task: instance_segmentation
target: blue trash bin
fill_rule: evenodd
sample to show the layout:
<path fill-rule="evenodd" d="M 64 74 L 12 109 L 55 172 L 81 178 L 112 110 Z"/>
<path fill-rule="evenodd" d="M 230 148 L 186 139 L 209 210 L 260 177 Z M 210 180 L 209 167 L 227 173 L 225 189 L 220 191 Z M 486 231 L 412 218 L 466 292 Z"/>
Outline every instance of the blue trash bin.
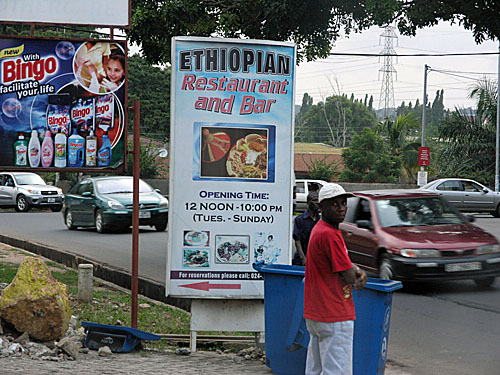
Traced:
<path fill-rule="evenodd" d="M 295 375 L 304 374 L 309 334 L 305 326 L 305 321 L 303 317 L 303 291 L 304 267 L 278 264 L 266 265 L 261 262 L 253 265 L 254 269 L 260 272 L 264 279 L 265 328 L 266 365 L 272 369 L 273 373 L 281 375 Z"/>
<path fill-rule="evenodd" d="M 304 374 L 309 336 L 303 316 L 304 267 L 277 264 L 269 265 L 258 263 L 252 266 L 264 276 L 265 325 L 266 345 L 266 363 L 275 374 L 292 375 Z M 354 291 L 353 297 L 357 318 L 354 325 L 353 370 L 353 375 L 380 375 L 384 374 L 387 355 L 388 337 L 392 304 L 392 292 L 403 287 L 401 282 L 397 281 L 369 278 L 364 290 Z"/>

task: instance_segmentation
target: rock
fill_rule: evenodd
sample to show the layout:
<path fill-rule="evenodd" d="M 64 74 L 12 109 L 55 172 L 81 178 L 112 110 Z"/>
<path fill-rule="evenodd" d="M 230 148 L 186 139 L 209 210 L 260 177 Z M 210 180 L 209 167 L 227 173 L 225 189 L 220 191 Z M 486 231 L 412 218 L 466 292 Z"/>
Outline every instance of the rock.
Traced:
<path fill-rule="evenodd" d="M 22 345 L 25 345 L 29 340 L 29 334 L 26 332 L 23 333 L 23 334 L 18 337 L 14 340 L 14 343 L 18 343 Z"/>
<path fill-rule="evenodd" d="M 88 354 L 89 352 L 89 348 L 84 347 L 79 349 L 79 353 Z"/>
<path fill-rule="evenodd" d="M 8 287 L 4 290 L 0 299 L 0 317 L 10 323 L 20 332 L 27 332 L 32 338 L 43 341 L 56 340 L 62 337 L 68 328 L 71 315 L 67 289 L 65 285 L 55 280 L 46 266 L 40 258 L 27 257 L 20 266 L 14 279 Z"/>
<path fill-rule="evenodd" d="M 143 309 L 150 309 L 151 307 L 150 305 L 146 303 L 141 303 L 143 304 L 139 304 L 139 307 Z"/>
<path fill-rule="evenodd" d="M 187 348 L 177 348 L 175 352 L 176 355 L 189 355 L 191 354 L 191 350 Z"/>
<path fill-rule="evenodd" d="M 103 346 L 98 349 L 98 355 L 102 357 L 108 357 L 112 355 L 112 353 L 111 349 L 107 346 Z"/>
<path fill-rule="evenodd" d="M 76 343 L 68 337 L 65 337 L 62 339 L 56 344 L 58 348 L 59 348 L 65 353 L 69 356 L 74 359 L 76 359 L 78 355 L 78 347 Z"/>

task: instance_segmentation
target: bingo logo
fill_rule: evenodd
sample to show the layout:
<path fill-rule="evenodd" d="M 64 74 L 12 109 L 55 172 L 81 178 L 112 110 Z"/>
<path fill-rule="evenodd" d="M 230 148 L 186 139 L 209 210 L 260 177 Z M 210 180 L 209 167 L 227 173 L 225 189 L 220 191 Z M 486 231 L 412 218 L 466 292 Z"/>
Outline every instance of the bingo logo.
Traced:
<path fill-rule="evenodd" d="M 68 120 L 67 116 L 58 117 L 54 116 L 49 116 L 48 119 L 48 125 L 51 126 L 56 125 L 60 126 L 65 125 L 69 123 L 69 118 Z"/>
<path fill-rule="evenodd" d="M 52 57 L 42 58 L 35 61 L 25 61 L 19 58 L 15 60 L 7 60 L 2 62 L 2 79 L 5 84 L 16 80 L 20 81 L 21 80 L 34 79 L 38 81 L 43 81 L 46 76 L 55 73 L 59 67 L 55 57 L 51 56 Z"/>
<path fill-rule="evenodd" d="M 85 107 L 87 108 L 74 108 L 72 111 L 72 117 L 75 118 L 86 117 L 90 115 L 91 113 L 91 108 L 89 107 Z"/>
<path fill-rule="evenodd" d="M 110 110 L 109 104 L 105 104 L 107 105 L 96 106 L 96 112 L 99 114 L 104 114 Z"/>

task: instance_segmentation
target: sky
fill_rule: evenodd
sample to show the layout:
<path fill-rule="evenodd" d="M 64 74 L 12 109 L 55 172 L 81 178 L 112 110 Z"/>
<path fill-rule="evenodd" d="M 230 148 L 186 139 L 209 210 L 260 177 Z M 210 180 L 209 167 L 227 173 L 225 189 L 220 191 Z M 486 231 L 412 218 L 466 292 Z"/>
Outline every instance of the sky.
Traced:
<path fill-rule="evenodd" d="M 394 99 L 397 107 L 403 102 L 414 104 L 417 98 L 423 103 L 424 71 L 425 64 L 431 67 L 427 77 L 427 90 L 428 100 L 432 103 L 438 90 L 444 89 L 444 107 L 450 109 L 457 107 L 473 107 L 475 101 L 467 98 L 468 93 L 477 80 L 486 77 L 496 81 L 498 72 L 498 55 L 481 55 L 483 56 L 409 57 L 394 57 L 392 61 L 396 73 L 393 75 Z M 301 104 L 304 93 L 308 93 L 313 99 L 314 104 L 339 91 L 350 96 L 354 93 L 355 98 L 364 100 L 365 94 L 373 95 L 373 107 L 378 110 L 380 101 L 383 73 L 378 71 L 383 67 L 384 59 L 379 57 L 345 56 L 330 56 L 329 58 L 300 64 L 297 68 L 296 77 L 296 104 Z M 486 41 L 480 44 L 476 44 L 471 32 L 458 25 L 452 25 L 443 22 L 434 27 L 418 30 L 415 37 L 402 36 L 395 28 L 396 38 L 392 44 L 396 54 L 424 54 L 498 52 L 498 41 Z M 330 52 L 379 54 L 384 48 L 384 38 L 380 37 L 384 29 L 373 27 L 364 32 L 338 39 Z"/>

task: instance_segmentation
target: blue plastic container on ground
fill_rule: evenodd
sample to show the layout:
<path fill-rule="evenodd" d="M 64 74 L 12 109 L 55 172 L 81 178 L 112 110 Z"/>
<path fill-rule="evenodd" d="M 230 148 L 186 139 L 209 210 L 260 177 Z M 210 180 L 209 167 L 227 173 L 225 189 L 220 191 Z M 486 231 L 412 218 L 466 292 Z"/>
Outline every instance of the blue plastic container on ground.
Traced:
<path fill-rule="evenodd" d="M 266 350 L 266 363 L 276 375 L 304 375 L 309 335 L 303 317 L 303 292 L 305 267 L 278 264 L 268 265 L 257 263 L 253 267 L 262 274 L 264 278 L 265 324 Z M 402 287 L 401 282 L 374 278 L 369 278 L 365 288 L 360 291 L 354 291 L 353 297 L 357 316 L 354 328 L 353 375 L 384 375 L 387 354 L 388 338 L 392 305 L 392 292 Z"/>

